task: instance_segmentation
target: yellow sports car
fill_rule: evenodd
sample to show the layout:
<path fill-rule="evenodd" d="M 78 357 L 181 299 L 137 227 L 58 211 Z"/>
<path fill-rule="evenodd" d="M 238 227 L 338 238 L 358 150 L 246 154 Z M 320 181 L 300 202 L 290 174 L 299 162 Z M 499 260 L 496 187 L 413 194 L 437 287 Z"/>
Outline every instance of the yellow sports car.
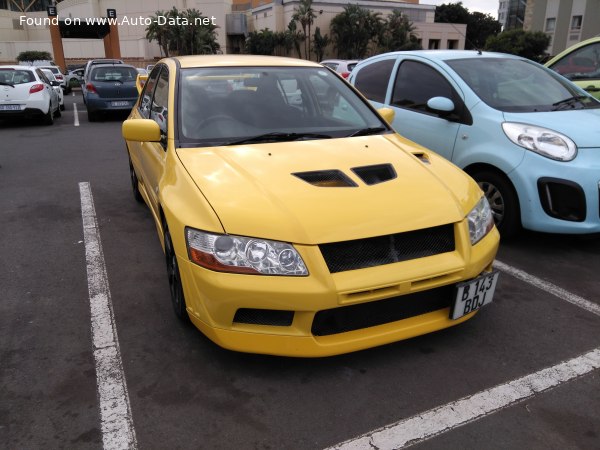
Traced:
<path fill-rule="evenodd" d="M 396 134 L 386 122 L 394 117 L 390 110 L 375 111 L 357 91 L 328 69 L 311 62 L 287 58 L 229 55 L 164 58 L 154 67 L 122 131 L 127 144 L 134 197 L 150 206 L 164 250 L 173 306 L 177 316 L 191 322 L 217 344 L 236 351 L 306 357 L 334 355 L 385 344 L 452 326 L 469 318 L 492 299 L 499 274 L 491 268 L 500 241 L 487 200 L 471 178 L 438 155 Z"/>

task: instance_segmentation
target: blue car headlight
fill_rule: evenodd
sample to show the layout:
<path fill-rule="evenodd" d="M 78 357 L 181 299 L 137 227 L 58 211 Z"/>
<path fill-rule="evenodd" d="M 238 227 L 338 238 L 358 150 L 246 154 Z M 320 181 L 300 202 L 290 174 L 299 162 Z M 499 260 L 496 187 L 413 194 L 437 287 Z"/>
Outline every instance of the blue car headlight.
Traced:
<path fill-rule="evenodd" d="M 478 242 L 490 232 L 494 225 L 494 221 L 491 208 L 487 199 L 484 195 L 469 213 L 467 218 L 469 229 L 469 233 L 471 244 L 474 245 Z"/>
<path fill-rule="evenodd" d="M 263 239 L 224 234 L 210 233 L 186 227 L 186 239 L 190 261 L 208 269 L 222 272 L 254 274 L 298 276 L 307 276 L 308 272 L 303 260 L 294 247 L 288 243 Z"/>
<path fill-rule="evenodd" d="M 562 134 L 552 130 L 536 126 L 526 124 L 509 122 L 504 122 L 502 125 L 503 130 L 507 137 L 514 143 L 519 146 L 537 153 L 548 158 L 559 161 L 571 161 L 577 156 L 577 146 L 571 139 Z"/>

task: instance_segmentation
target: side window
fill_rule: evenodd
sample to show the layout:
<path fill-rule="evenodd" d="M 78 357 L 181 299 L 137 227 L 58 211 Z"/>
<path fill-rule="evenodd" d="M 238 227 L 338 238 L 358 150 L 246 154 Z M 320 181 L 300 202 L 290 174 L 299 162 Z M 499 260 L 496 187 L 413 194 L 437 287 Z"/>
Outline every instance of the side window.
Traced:
<path fill-rule="evenodd" d="M 392 96 L 391 105 L 418 111 L 423 112 L 429 112 L 426 105 L 428 100 L 434 97 L 441 96 L 451 99 L 456 102 L 457 97 L 453 94 L 453 89 L 447 80 L 435 69 L 422 63 L 409 60 L 401 63 L 397 73 Z"/>
<path fill-rule="evenodd" d="M 36 72 L 40 80 L 44 83 L 50 85 L 50 81 L 49 80 L 46 76 L 40 69 L 36 69 Z"/>
<path fill-rule="evenodd" d="M 145 84 L 144 88 L 141 93 L 140 97 L 139 110 L 140 114 L 145 118 L 150 118 L 150 113 L 151 103 L 152 97 L 158 76 L 160 71 L 160 67 L 155 67 Z"/>
<path fill-rule="evenodd" d="M 169 79 L 168 71 L 165 66 L 159 76 L 156 82 L 156 89 L 155 89 L 150 111 L 150 119 L 151 119 L 157 122 L 161 130 L 161 142 L 166 150 L 166 143 L 168 127 L 167 128 L 168 114 Z"/>
<path fill-rule="evenodd" d="M 387 91 L 388 83 L 396 60 L 392 58 L 372 63 L 360 69 L 355 78 L 355 86 L 367 99 L 381 103 L 384 103 Z"/>

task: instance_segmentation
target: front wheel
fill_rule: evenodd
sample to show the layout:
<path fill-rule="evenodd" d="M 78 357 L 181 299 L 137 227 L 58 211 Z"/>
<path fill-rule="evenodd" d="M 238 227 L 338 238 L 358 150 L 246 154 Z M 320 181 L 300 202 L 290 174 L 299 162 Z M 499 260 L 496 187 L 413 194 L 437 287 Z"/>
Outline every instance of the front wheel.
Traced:
<path fill-rule="evenodd" d="M 44 115 L 42 119 L 42 123 L 45 125 L 53 125 L 54 121 L 54 116 L 51 108 L 51 104 L 50 103 L 48 113 Z"/>
<path fill-rule="evenodd" d="M 165 253 L 168 278 L 171 296 L 171 302 L 175 313 L 178 318 L 183 321 L 189 320 L 186 308 L 186 304 L 179 270 L 176 256 L 169 231 L 165 222 L 164 227 L 164 237 Z"/>
<path fill-rule="evenodd" d="M 505 238 L 513 236 L 517 233 L 521 226 L 519 201 L 515 191 L 510 181 L 503 176 L 493 171 L 479 171 L 472 174 L 472 176 L 484 193 L 490 205 L 496 226 L 500 232 L 501 236 Z"/>

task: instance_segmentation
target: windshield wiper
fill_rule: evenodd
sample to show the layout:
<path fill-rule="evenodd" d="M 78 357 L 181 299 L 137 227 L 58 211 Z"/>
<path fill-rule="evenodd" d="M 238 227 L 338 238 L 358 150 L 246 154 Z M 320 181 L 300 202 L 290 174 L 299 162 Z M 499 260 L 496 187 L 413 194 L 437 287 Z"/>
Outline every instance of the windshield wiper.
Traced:
<path fill-rule="evenodd" d="M 576 103 L 582 103 L 581 100 L 588 99 L 589 97 L 585 95 L 576 95 L 554 103 L 551 105 L 555 108 L 552 110 L 558 110 L 562 109 L 563 106 L 571 106 L 575 104 Z"/>
<path fill-rule="evenodd" d="M 268 142 L 275 142 L 294 141 L 308 139 L 328 139 L 332 137 L 330 135 L 313 133 L 294 133 L 276 132 L 268 133 L 246 138 L 240 140 L 229 142 L 225 145 L 237 145 L 249 143 Z"/>
<path fill-rule="evenodd" d="M 6 82 L 0 81 L 0 85 L 9 86 L 13 87 L 14 89 L 14 85 L 10 83 Z"/>
<path fill-rule="evenodd" d="M 369 128 L 365 128 L 357 131 L 353 133 L 346 137 L 350 137 L 363 136 L 377 134 L 387 130 L 387 128 L 383 127 L 371 127 Z"/>

